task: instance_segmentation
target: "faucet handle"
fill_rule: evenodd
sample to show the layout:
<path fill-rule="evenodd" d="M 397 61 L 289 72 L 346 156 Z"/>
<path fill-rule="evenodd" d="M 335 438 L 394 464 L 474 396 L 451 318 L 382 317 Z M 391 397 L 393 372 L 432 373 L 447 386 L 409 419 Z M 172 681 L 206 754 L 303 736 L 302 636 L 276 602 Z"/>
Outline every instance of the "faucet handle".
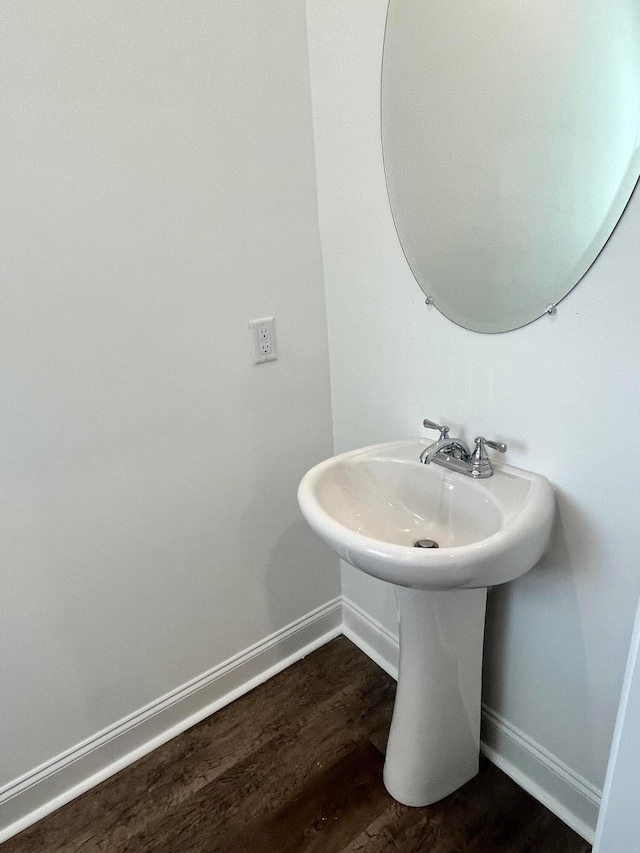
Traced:
<path fill-rule="evenodd" d="M 475 478 L 484 478 L 492 476 L 493 471 L 491 462 L 485 448 L 488 447 L 504 454 L 508 448 L 506 444 L 488 440 L 483 437 L 477 437 L 475 440 L 475 448 L 470 458 L 472 469 L 471 476 Z"/>
<path fill-rule="evenodd" d="M 440 433 L 440 439 L 445 439 L 449 437 L 449 428 L 448 426 L 436 424 L 435 422 L 425 419 L 423 422 L 423 427 L 426 428 L 438 430 Z"/>
<path fill-rule="evenodd" d="M 505 443 L 501 443 L 486 439 L 482 437 L 478 437 L 475 439 L 476 451 L 479 457 L 483 456 L 485 446 L 500 452 L 504 454 L 507 450 L 507 446 Z"/>

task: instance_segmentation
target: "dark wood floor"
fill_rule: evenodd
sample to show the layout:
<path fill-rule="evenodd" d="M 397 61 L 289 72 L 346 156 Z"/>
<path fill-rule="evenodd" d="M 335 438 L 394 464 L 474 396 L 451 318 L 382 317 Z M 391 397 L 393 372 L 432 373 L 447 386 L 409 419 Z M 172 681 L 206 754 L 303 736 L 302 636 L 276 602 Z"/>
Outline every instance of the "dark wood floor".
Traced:
<path fill-rule="evenodd" d="M 339 638 L 1 846 L 0 853 L 146 853 L 389 853 L 587 853 L 591 847 L 490 763 L 484 761 L 479 775 L 457 792 L 434 806 L 417 810 L 398 805 L 386 792 L 382 783 L 383 756 L 394 695 L 394 682 L 345 638 Z"/>

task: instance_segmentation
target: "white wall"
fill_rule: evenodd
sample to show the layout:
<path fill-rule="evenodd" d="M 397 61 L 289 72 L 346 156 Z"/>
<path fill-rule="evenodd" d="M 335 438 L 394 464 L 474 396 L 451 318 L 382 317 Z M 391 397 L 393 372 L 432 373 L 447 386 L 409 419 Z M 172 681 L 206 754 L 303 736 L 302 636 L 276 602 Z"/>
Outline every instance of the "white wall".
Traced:
<path fill-rule="evenodd" d="M 484 702 L 504 721 L 547 754 L 595 799 L 604 777 L 640 581 L 640 527 L 637 522 L 637 472 L 633 460 L 640 430 L 640 374 L 639 370 L 640 270 L 637 235 L 640 224 L 640 197 L 636 194 L 606 249 L 583 282 L 560 306 L 557 314 L 512 333 L 488 336 L 460 329 L 424 304 L 424 297 L 408 269 L 395 234 L 384 185 L 379 122 L 379 82 L 386 0 L 308 0 L 307 8 L 321 231 L 327 298 L 336 451 L 419 434 L 424 416 L 451 425 L 453 434 L 482 435 L 509 443 L 508 462 L 546 474 L 557 488 L 559 511 L 553 543 L 547 558 L 529 575 L 489 595 Z M 346 595 L 389 629 L 396 630 L 392 590 L 344 566 L 343 582 Z"/>
<path fill-rule="evenodd" d="M 0 475 L 2 578 L 0 602 L 0 787 L 340 595 L 338 565 L 302 521 L 294 495 L 303 471 L 332 452 L 327 343 L 317 211 L 304 3 L 285 0 L 131 3 L 126 0 L 5 0 L 0 7 L 0 214 L 3 247 L 0 256 Z M 267 314 L 276 315 L 279 361 L 253 367 L 247 322 Z"/>

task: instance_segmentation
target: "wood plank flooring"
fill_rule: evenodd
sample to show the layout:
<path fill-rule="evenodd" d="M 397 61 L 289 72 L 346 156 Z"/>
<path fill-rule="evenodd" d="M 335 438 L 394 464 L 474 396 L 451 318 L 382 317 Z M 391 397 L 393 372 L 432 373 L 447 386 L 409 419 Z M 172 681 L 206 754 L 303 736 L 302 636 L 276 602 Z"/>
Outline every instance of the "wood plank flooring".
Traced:
<path fill-rule="evenodd" d="M 342 636 L 25 831 L 0 846 L 0 853 L 229 853 L 497 853 L 588 853 L 590 846 L 495 767 L 484 760 L 480 774 L 456 793 L 429 808 L 415 809 L 399 805 L 386 793 L 382 781 L 383 756 L 395 690 L 394 681 Z"/>

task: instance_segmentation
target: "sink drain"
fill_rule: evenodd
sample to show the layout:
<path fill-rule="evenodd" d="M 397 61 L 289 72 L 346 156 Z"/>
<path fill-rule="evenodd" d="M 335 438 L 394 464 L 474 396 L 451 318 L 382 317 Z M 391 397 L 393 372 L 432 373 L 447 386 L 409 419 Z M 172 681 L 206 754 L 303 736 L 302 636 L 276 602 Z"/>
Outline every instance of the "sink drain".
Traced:
<path fill-rule="evenodd" d="M 434 548 L 439 548 L 438 543 L 431 539 L 419 539 L 414 543 L 414 547 L 419 548 L 427 548 L 425 549 Z"/>

